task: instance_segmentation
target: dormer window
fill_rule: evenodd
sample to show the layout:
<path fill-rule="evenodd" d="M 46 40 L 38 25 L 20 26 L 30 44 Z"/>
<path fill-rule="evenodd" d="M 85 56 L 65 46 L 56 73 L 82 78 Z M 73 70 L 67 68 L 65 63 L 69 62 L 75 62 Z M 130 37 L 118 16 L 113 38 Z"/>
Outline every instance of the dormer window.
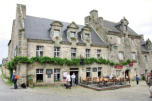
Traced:
<path fill-rule="evenodd" d="M 85 36 L 85 40 L 89 40 L 90 38 L 90 34 L 86 33 Z"/>
<path fill-rule="evenodd" d="M 75 38 L 75 32 L 70 32 L 70 36 L 71 38 Z"/>
<path fill-rule="evenodd" d="M 54 37 L 59 37 L 59 35 L 60 31 L 58 30 L 54 30 L 53 35 L 54 33 Z"/>

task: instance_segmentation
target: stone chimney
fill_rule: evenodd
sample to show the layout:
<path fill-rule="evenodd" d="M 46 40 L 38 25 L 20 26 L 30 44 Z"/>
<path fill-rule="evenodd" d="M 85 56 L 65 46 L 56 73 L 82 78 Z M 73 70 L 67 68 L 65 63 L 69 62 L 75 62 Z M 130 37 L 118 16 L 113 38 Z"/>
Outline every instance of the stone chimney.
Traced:
<path fill-rule="evenodd" d="M 128 24 L 129 24 L 128 20 L 124 17 L 124 18 L 120 20 L 120 30 L 123 32 L 127 32 L 128 28 Z"/>
<path fill-rule="evenodd" d="M 98 11 L 97 10 L 94 10 L 90 11 L 90 17 L 93 19 L 97 19 L 98 17 Z"/>
<path fill-rule="evenodd" d="M 19 18 L 25 18 L 26 16 L 26 6 L 21 4 L 17 4 L 16 11 L 16 17 Z"/>

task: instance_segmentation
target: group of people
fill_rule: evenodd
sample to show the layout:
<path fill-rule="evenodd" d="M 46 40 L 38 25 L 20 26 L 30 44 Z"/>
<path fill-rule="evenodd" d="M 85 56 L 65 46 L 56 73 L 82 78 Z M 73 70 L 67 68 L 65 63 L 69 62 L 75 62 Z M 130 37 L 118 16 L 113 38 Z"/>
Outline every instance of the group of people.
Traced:
<path fill-rule="evenodd" d="M 66 88 L 71 88 L 73 86 L 79 84 L 77 82 L 77 78 L 74 72 L 71 76 L 69 73 L 67 73 L 66 78 L 66 85 L 65 83 Z"/>

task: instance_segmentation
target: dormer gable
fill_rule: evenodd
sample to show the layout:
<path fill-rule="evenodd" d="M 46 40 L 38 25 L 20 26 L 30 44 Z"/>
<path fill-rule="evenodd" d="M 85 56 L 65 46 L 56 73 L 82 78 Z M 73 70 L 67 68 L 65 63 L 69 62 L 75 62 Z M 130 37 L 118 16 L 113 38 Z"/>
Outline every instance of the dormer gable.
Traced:
<path fill-rule="evenodd" d="M 55 21 L 49 25 L 53 26 L 62 27 L 63 27 L 63 24 L 59 21 Z"/>
<path fill-rule="evenodd" d="M 83 41 L 87 43 L 91 43 L 91 28 L 87 25 L 83 27 L 81 31 L 81 37 Z"/>
<path fill-rule="evenodd" d="M 51 23 L 50 26 L 51 26 L 50 31 L 50 37 L 51 37 L 53 41 L 61 41 L 62 39 L 62 30 L 63 24 L 59 21 L 55 21 Z"/>
<path fill-rule="evenodd" d="M 70 23 L 67 27 L 67 39 L 71 42 L 77 42 L 78 40 L 78 29 L 79 29 L 78 25 L 74 22 Z"/>
<path fill-rule="evenodd" d="M 79 28 L 77 24 L 74 22 L 73 22 L 69 24 L 67 28 L 79 29 L 77 28 Z"/>

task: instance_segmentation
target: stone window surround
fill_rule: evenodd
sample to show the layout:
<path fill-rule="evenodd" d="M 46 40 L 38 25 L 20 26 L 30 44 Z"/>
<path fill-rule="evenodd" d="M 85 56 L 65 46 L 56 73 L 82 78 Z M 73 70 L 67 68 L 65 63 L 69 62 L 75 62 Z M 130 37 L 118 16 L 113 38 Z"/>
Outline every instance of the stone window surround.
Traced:
<path fill-rule="evenodd" d="M 90 58 L 91 54 L 90 56 L 91 49 L 86 49 L 86 58 Z"/>
<path fill-rule="evenodd" d="M 56 29 L 54 29 L 53 34 L 54 38 L 57 37 L 61 36 L 60 35 L 60 30 Z M 59 35 L 56 35 L 57 34 Z"/>
<path fill-rule="evenodd" d="M 54 47 L 54 57 L 60 57 L 60 47 Z"/>
<path fill-rule="evenodd" d="M 131 52 L 131 59 L 134 60 L 136 59 L 136 52 Z"/>
<path fill-rule="evenodd" d="M 121 44 L 121 38 L 119 37 L 117 37 L 117 44 Z"/>
<path fill-rule="evenodd" d="M 124 58 L 124 52 L 120 51 L 118 53 L 118 58 L 119 60 L 123 60 Z"/>
<path fill-rule="evenodd" d="M 75 38 L 76 36 L 76 32 L 72 31 L 70 33 L 70 38 Z"/>
<path fill-rule="evenodd" d="M 60 81 L 61 77 L 61 72 L 60 74 L 61 70 L 58 68 L 54 68 L 54 81 Z M 59 76 L 59 77 L 58 78 L 58 76 Z"/>
<path fill-rule="evenodd" d="M 76 48 L 71 48 L 71 59 L 74 58 L 76 58 Z"/>
<path fill-rule="evenodd" d="M 91 69 L 92 68 L 88 67 L 86 69 L 86 77 L 91 77 Z M 87 76 L 88 75 L 90 76 Z"/>
<path fill-rule="evenodd" d="M 97 58 L 101 58 L 102 57 L 101 53 L 101 49 L 97 49 Z"/>
<path fill-rule="evenodd" d="M 43 55 L 43 50 L 44 46 L 38 45 L 36 47 L 36 56 L 42 57 Z"/>

